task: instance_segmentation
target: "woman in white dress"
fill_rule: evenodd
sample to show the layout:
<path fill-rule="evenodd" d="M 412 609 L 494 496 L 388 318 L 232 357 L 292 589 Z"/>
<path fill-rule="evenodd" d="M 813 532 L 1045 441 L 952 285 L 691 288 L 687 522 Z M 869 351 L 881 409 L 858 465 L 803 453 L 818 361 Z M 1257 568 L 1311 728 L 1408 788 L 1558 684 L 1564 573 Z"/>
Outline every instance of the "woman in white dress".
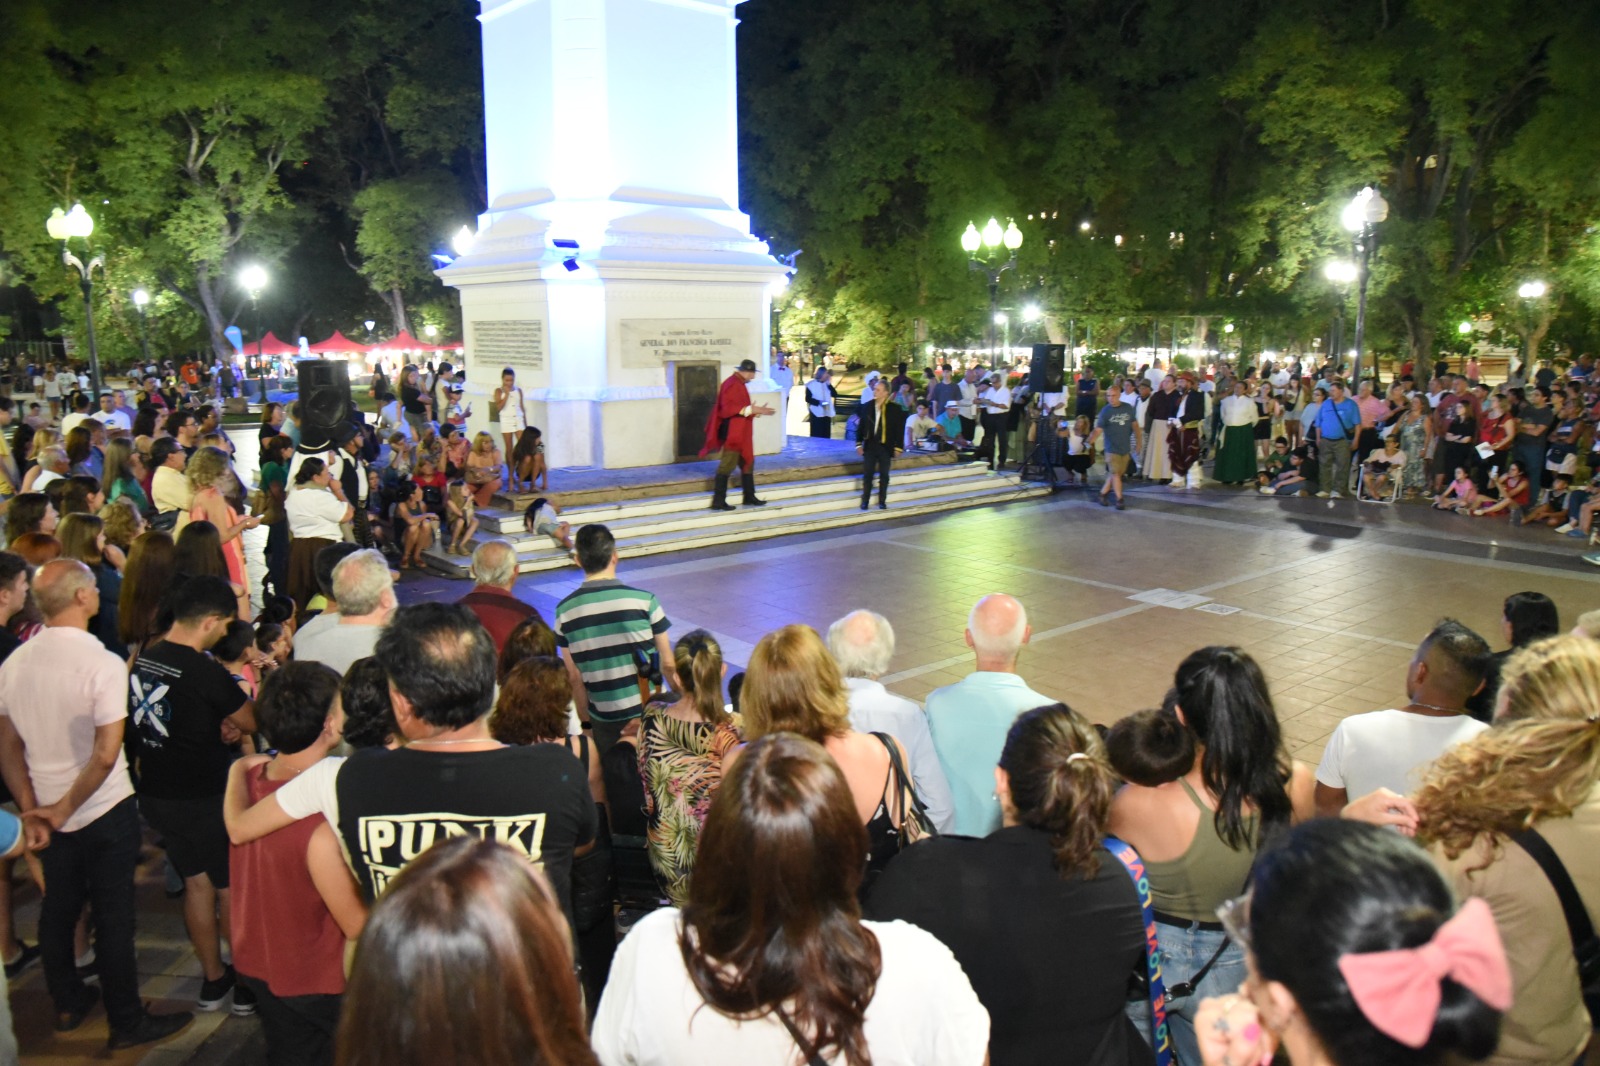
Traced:
<path fill-rule="evenodd" d="M 502 370 L 501 386 L 494 391 L 492 399 L 493 410 L 497 412 L 504 446 L 501 454 L 509 458 L 515 451 L 517 439 L 527 424 L 523 392 L 516 384 L 514 370 L 508 367 Z M 516 484 L 515 472 L 508 467 L 507 480 L 515 490 Z"/>
<path fill-rule="evenodd" d="M 595 1019 L 591 1042 L 602 1066 L 683 1066 L 825 1062 L 856 1066 L 977 1066 L 988 1061 L 989 1017 L 952 952 L 929 933 L 902 921 L 863 921 L 857 901 L 868 840 L 846 776 L 821 745 L 793 734 L 775 732 L 742 749 L 713 796 L 701 834 L 684 909 L 660 908 L 637 923 L 619 947 Z"/>

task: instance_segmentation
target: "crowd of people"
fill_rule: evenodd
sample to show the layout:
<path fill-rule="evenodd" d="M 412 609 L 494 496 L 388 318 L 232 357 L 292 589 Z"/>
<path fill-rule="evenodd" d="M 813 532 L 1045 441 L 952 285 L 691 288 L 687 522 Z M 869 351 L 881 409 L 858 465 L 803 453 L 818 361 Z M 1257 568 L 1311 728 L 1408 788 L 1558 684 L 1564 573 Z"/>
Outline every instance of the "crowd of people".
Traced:
<path fill-rule="evenodd" d="M 307 604 L 276 593 L 246 622 L 218 522 L 200 539 L 146 529 L 128 545 L 114 649 L 99 632 L 109 543 L 65 527 L 95 516 L 72 510 L 46 535 L 98 547 L 99 564 L 68 553 L 31 563 L 17 537 L 0 557 L 0 771 L 22 817 L 0 816 L 0 851 L 35 864 L 45 889 L 36 947 L 0 927 L 8 977 L 42 959 L 58 1032 L 73 1032 L 103 1003 L 114 1049 L 161 1041 L 186 1027 L 191 1011 L 153 1013 L 139 997 L 133 880 L 144 839 L 161 850 L 202 972 L 192 1009 L 259 1015 L 271 1063 L 851 1064 L 1242 1063 L 1573 1063 L 1590 1039 L 1583 981 L 1550 869 L 1563 870 L 1582 900 L 1600 899 L 1587 847 L 1600 820 L 1600 613 L 1564 635 L 1553 602 L 1531 591 L 1505 602 L 1504 651 L 1451 619 L 1424 635 L 1402 681 L 1408 703 L 1345 719 L 1315 768 L 1289 758 L 1264 673 L 1243 648 L 1203 647 L 1178 662 L 1166 701 L 1100 728 L 1018 673 L 1032 634 L 1024 602 L 1001 592 L 980 598 L 964 626 L 973 669 L 916 704 L 883 686 L 896 647 L 893 623 L 869 609 L 846 612 L 824 632 L 790 624 L 765 635 L 733 676 L 716 637 L 701 629 L 677 637 L 657 597 L 625 581 L 616 540 L 604 525 L 584 525 L 569 536 L 584 580 L 545 617 L 517 597 L 514 546 L 486 539 L 472 553 L 473 587 L 456 603 L 399 604 L 390 563 L 380 551 L 331 535 L 310 548 Z M 226 506 L 226 492 L 206 465 L 198 479 L 191 512 Z"/>

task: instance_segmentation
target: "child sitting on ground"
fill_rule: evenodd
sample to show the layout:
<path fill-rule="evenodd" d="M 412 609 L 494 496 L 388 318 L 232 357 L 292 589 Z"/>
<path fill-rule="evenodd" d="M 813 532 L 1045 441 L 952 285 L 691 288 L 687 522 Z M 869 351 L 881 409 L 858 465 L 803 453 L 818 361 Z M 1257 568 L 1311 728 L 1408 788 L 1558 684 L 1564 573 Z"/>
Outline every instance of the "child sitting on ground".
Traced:
<path fill-rule="evenodd" d="M 451 541 L 446 550 L 448 554 L 466 554 L 466 544 L 472 540 L 479 528 L 479 521 L 476 515 L 476 504 L 473 495 L 463 480 L 458 480 L 450 484 L 446 507 L 446 515 Z"/>
<path fill-rule="evenodd" d="M 1523 464 L 1520 460 L 1512 460 L 1508 465 L 1506 473 L 1491 472 L 1491 483 L 1497 491 L 1497 498 L 1492 499 L 1481 497 L 1479 503 L 1472 513 L 1476 517 L 1484 517 L 1509 512 L 1511 508 L 1525 508 L 1530 501 L 1530 486 Z"/>
<path fill-rule="evenodd" d="M 1270 485 L 1278 475 L 1291 468 L 1291 455 L 1287 438 L 1280 436 L 1274 440 L 1271 451 L 1266 457 L 1258 474 L 1258 483 L 1264 486 Z"/>
<path fill-rule="evenodd" d="M 534 533 L 547 535 L 571 555 L 574 549 L 570 533 L 570 524 L 560 519 L 560 508 L 552 499 L 541 497 L 532 502 L 525 512 L 524 521 L 525 531 Z"/>
<path fill-rule="evenodd" d="M 512 469 L 512 491 L 518 491 L 516 487 L 520 480 L 524 485 L 527 492 L 540 488 L 537 483 L 542 477 L 544 483 L 541 491 L 549 491 L 548 471 L 545 461 L 541 430 L 536 427 L 529 426 L 523 430 L 517 441 L 508 465 Z"/>
<path fill-rule="evenodd" d="M 1470 514 L 1473 507 L 1477 502 L 1478 493 L 1475 485 L 1464 467 L 1456 467 L 1454 474 L 1454 479 L 1447 484 L 1443 492 L 1436 496 L 1433 505 L 1435 509 L 1454 511 L 1463 514 Z"/>
<path fill-rule="evenodd" d="M 1542 501 L 1526 513 L 1522 521 L 1523 525 L 1539 523 L 1552 527 L 1560 526 L 1567 521 L 1567 509 L 1570 484 L 1570 477 L 1559 473 L 1553 480 L 1553 484 L 1546 492 Z"/>
<path fill-rule="evenodd" d="M 1288 454 L 1288 466 L 1280 471 L 1261 487 L 1260 493 L 1264 495 L 1281 495 L 1288 496 L 1297 495 L 1309 490 L 1317 475 L 1315 460 L 1310 458 L 1310 450 L 1306 447 L 1301 445 Z"/>
<path fill-rule="evenodd" d="M 1063 422 L 1057 430 L 1058 436 L 1066 441 L 1066 453 L 1061 460 L 1066 473 L 1065 484 L 1073 484 L 1076 477 L 1087 484 L 1087 474 L 1093 460 L 1093 452 L 1087 443 L 1091 432 L 1090 419 L 1086 416 L 1079 416 L 1070 424 Z"/>

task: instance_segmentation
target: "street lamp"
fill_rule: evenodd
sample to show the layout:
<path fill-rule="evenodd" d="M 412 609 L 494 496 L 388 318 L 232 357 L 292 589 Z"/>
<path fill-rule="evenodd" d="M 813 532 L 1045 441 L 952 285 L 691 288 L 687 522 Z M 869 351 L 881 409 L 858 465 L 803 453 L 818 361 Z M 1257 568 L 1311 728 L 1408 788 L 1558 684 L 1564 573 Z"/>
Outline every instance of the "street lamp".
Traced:
<path fill-rule="evenodd" d="M 262 347 L 263 341 L 262 321 L 259 309 L 259 295 L 269 282 L 266 270 L 258 264 L 253 264 L 244 268 L 239 275 L 239 283 L 247 292 L 251 301 L 257 336 L 257 367 L 260 398 L 264 410 L 267 402 L 266 378 Z"/>
<path fill-rule="evenodd" d="M 132 299 L 137 309 L 139 315 L 141 328 L 141 345 L 146 365 L 150 364 L 150 355 L 148 341 L 147 318 L 147 307 L 150 301 L 150 296 L 146 289 L 141 288 L 132 292 Z"/>
<path fill-rule="evenodd" d="M 75 203 L 69 213 L 55 207 L 46 222 L 47 232 L 50 238 L 62 242 L 63 263 L 76 269 L 79 275 L 86 316 L 86 337 L 89 354 L 91 386 L 93 395 L 98 396 L 102 383 L 92 312 L 92 271 L 98 266 L 104 274 L 104 256 L 94 256 L 86 264 L 69 250 L 68 241 L 73 238 L 82 238 L 86 243 L 94 228 L 94 222 L 81 203 Z"/>
<path fill-rule="evenodd" d="M 1370 261 L 1376 242 L 1375 226 L 1388 218 L 1389 205 L 1375 188 L 1367 186 L 1351 200 L 1342 211 L 1341 220 L 1345 228 L 1355 235 L 1360 256 L 1358 277 L 1358 305 L 1351 379 L 1358 385 L 1361 379 L 1361 367 L 1366 315 L 1367 288 L 1370 276 Z"/>
<path fill-rule="evenodd" d="M 427 324 L 424 328 L 424 332 L 431 342 L 437 335 L 438 331 L 436 326 L 432 324 Z"/>
<path fill-rule="evenodd" d="M 1003 229 L 996 218 L 992 217 L 980 232 L 971 221 L 961 237 L 961 246 L 969 257 L 969 269 L 982 273 L 988 278 L 990 302 L 989 350 L 992 358 L 996 347 L 995 326 L 999 324 L 1002 317 L 998 309 L 998 286 L 1002 274 L 1017 265 L 1016 253 L 1023 242 L 1023 234 L 1011 219 Z M 1003 263 L 995 262 L 1003 246 L 1008 257 Z"/>
<path fill-rule="evenodd" d="M 1528 303 L 1544 298 L 1549 290 L 1547 284 L 1541 280 L 1529 280 L 1518 287 L 1518 296 Z M 1533 354 L 1532 347 L 1532 334 L 1533 328 L 1530 321 L 1529 328 L 1523 332 L 1523 347 L 1522 370 L 1523 376 L 1527 374 L 1529 363 Z"/>
<path fill-rule="evenodd" d="M 1324 276 L 1339 288 L 1339 297 L 1336 307 L 1336 312 L 1330 339 L 1329 350 L 1336 368 L 1344 352 L 1344 314 L 1350 285 L 1357 280 L 1359 269 L 1356 264 L 1348 260 L 1332 260 L 1324 268 Z"/>
<path fill-rule="evenodd" d="M 452 238 L 452 246 L 458 258 L 469 254 L 477 236 L 469 226 L 463 225 Z"/>

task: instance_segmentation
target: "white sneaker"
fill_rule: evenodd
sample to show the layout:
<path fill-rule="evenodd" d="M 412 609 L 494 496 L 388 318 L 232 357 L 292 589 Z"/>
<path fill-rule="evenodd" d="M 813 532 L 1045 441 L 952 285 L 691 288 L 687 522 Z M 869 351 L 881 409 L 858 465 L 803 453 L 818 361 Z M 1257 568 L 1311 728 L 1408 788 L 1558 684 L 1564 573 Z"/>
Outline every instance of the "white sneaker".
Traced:
<path fill-rule="evenodd" d="M 1320 491 L 1315 494 L 1317 498 L 1328 498 L 1330 494 L 1325 491 Z"/>
<path fill-rule="evenodd" d="M 1555 528 L 1554 531 L 1557 534 L 1565 534 L 1576 528 L 1575 523 L 1569 522 Z"/>
<path fill-rule="evenodd" d="M 1275 495 L 1275 490 L 1270 487 L 1263 486 L 1259 489 L 1259 493 L 1263 495 Z"/>
<path fill-rule="evenodd" d="M 1344 494 L 1341 492 L 1336 491 L 1331 494 L 1332 498 L 1339 499 L 1343 498 Z"/>
<path fill-rule="evenodd" d="M 1185 488 L 1185 482 L 1183 476 L 1174 476 L 1169 483 L 1169 487 L 1180 488 Z"/>

